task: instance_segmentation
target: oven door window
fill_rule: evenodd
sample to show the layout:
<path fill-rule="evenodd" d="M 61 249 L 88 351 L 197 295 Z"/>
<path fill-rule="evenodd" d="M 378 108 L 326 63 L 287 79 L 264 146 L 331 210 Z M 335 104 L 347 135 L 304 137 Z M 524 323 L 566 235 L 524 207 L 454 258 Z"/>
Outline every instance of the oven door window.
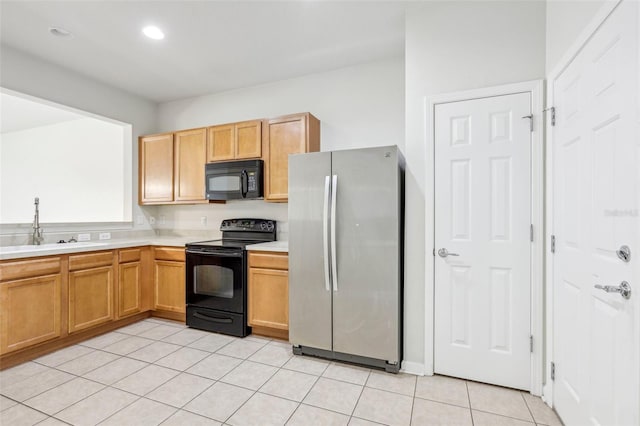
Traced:
<path fill-rule="evenodd" d="M 194 293 L 199 295 L 216 297 L 228 299 L 233 299 L 234 295 L 234 269 L 221 265 L 199 265 L 194 267 Z"/>
<path fill-rule="evenodd" d="M 226 311 L 242 313 L 244 304 L 245 269 L 246 265 L 243 253 L 231 254 L 209 254 L 193 253 L 187 250 L 186 261 L 186 300 L 188 305 L 204 307 Z"/>

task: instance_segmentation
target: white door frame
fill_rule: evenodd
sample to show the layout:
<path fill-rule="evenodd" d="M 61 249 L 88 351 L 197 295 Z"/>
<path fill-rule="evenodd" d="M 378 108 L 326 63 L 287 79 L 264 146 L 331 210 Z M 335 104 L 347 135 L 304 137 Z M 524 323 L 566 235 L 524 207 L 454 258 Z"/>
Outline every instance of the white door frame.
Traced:
<path fill-rule="evenodd" d="M 559 62 L 548 75 L 547 80 L 546 94 L 548 109 L 554 105 L 554 83 L 571 63 L 589 40 L 622 0 L 611 0 L 604 3 L 568 50 L 564 54 Z M 553 341 L 554 337 L 553 320 L 553 276 L 554 258 L 549 248 L 545 253 L 545 288 L 546 292 L 545 303 L 545 358 L 548 364 L 545 370 L 545 382 L 542 392 L 542 398 L 549 406 L 553 407 L 553 383 L 551 376 L 550 362 L 553 361 Z M 553 211 L 553 150 L 547 148 L 545 162 L 548 166 L 545 172 L 545 203 L 546 207 L 545 214 L 546 229 L 545 236 L 545 242 L 549 243 L 554 232 Z M 545 127 L 547 146 L 553 146 L 553 135 L 550 116 L 547 116 Z"/>
<path fill-rule="evenodd" d="M 433 255 L 435 247 L 435 225 L 434 221 L 435 187 L 435 147 L 434 128 L 435 106 L 439 104 L 520 93 L 531 93 L 531 109 L 533 117 L 533 130 L 531 137 L 531 215 L 534 237 L 531 246 L 531 334 L 533 338 L 533 351 L 531 359 L 531 394 L 540 395 L 542 391 L 544 358 L 543 346 L 543 287 L 544 233 L 543 229 L 544 209 L 544 143 L 543 130 L 544 80 L 534 80 L 525 82 L 437 95 L 425 99 L 425 110 L 426 126 L 425 130 L 426 162 L 427 167 L 425 190 L 425 341 L 425 353 L 424 374 L 434 375 L 434 319 L 435 259 Z"/>

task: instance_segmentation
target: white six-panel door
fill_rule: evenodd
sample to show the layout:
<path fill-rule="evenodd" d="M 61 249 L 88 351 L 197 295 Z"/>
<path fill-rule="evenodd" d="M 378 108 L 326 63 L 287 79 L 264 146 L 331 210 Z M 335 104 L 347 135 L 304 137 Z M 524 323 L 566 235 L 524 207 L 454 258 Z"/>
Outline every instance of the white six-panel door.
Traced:
<path fill-rule="evenodd" d="M 434 369 L 437 373 L 522 389 L 530 389 L 530 296 L 531 141 L 530 120 L 524 117 L 531 114 L 531 93 L 519 93 L 436 105 L 434 121 L 435 151 L 435 248 L 435 268 Z"/>
<path fill-rule="evenodd" d="M 640 142 L 638 101 L 639 89 L 639 7 L 637 1 L 623 1 L 591 38 L 571 63 L 553 83 L 557 122 L 553 129 L 553 232 L 557 242 L 553 257 L 554 341 L 555 378 L 553 392 L 554 406 L 566 425 L 640 425 L 639 364 L 638 343 L 640 339 L 638 317 L 640 285 L 636 271 L 640 247 L 640 219 L 638 215 L 640 196 Z M 618 287 L 623 280 L 629 282 L 632 289 L 631 298 L 627 300 L 618 293 L 596 289 L 596 285 Z M 622 245 L 629 245 L 632 254 L 630 262 L 621 261 L 616 252 Z"/>

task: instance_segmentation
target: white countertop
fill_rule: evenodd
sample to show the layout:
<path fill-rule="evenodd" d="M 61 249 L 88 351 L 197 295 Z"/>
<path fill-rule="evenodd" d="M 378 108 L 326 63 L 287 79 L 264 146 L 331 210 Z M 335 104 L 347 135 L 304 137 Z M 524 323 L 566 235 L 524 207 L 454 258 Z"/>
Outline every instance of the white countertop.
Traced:
<path fill-rule="evenodd" d="M 103 240 L 73 243 L 54 244 L 45 244 L 38 246 L 16 246 L 0 247 L 0 260 L 56 255 L 72 253 L 116 249 L 121 248 L 152 245 L 153 246 L 162 246 L 183 247 L 188 243 L 212 239 L 205 237 L 192 236 L 190 237 L 154 237 L 144 238 L 122 239 Z"/>
<path fill-rule="evenodd" d="M 275 241 L 271 242 L 268 242 L 249 245 L 246 246 L 246 250 L 251 251 L 261 251 L 284 252 L 288 252 L 288 241 Z"/>

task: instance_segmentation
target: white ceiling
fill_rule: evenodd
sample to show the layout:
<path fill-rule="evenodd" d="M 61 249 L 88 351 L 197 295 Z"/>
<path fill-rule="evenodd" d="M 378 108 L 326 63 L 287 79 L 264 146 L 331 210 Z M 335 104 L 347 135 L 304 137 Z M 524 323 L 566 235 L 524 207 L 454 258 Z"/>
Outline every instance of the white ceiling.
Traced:
<path fill-rule="evenodd" d="M 79 119 L 87 117 L 60 108 L 33 101 L 4 93 L 0 93 L 0 133 L 7 133 Z"/>
<path fill-rule="evenodd" d="M 138 95 L 159 102 L 217 92 L 300 76 L 394 56 L 401 56 L 404 52 L 404 3 L 395 1 L 244 1 L 55 1 L 11 1 L 1 0 L 0 39 L 2 43 Z M 142 27 L 149 24 L 158 25 L 167 35 L 161 42 L 148 39 L 141 32 Z M 73 38 L 53 37 L 48 31 L 50 26 L 59 26 L 73 33 Z"/>

